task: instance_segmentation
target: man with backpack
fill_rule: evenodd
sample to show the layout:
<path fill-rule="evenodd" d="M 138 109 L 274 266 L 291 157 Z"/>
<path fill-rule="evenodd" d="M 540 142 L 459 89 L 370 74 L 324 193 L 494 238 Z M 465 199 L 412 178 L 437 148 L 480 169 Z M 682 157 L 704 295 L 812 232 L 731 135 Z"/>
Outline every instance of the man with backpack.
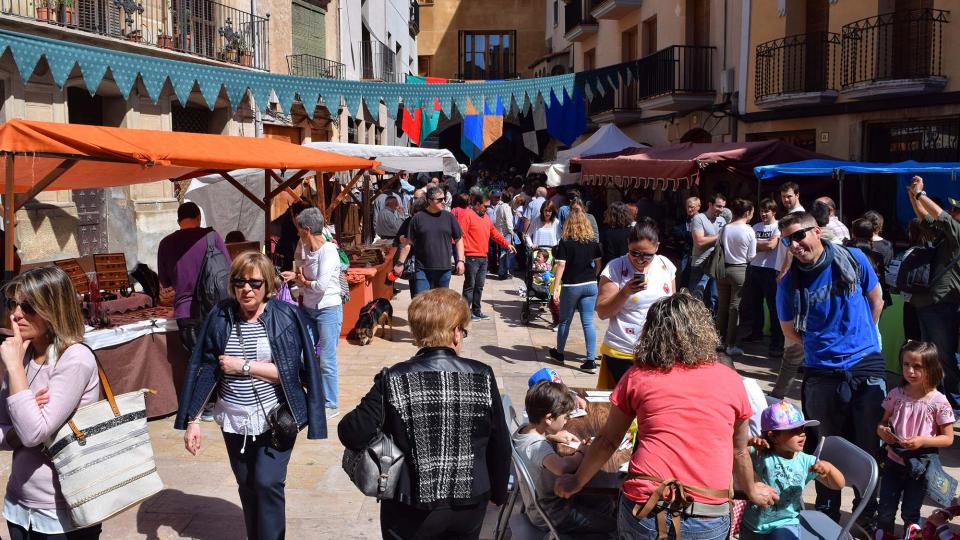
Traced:
<path fill-rule="evenodd" d="M 201 210 L 194 202 L 186 202 L 179 206 L 177 213 L 179 229 L 162 239 L 158 248 L 158 274 L 161 287 L 161 297 L 173 297 L 174 317 L 177 321 L 180 338 L 188 354 L 191 354 L 196 341 L 196 335 L 209 310 L 220 301 L 227 297 L 230 257 L 224 242 L 218 233 L 211 228 L 201 228 Z"/>
<path fill-rule="evenodd" d="M 926 194 L 922 178 L 915 175 L 907 188 L 909 201 L 923 228 L 933 232 L 936 238 L 934 246 L 925 255 L 922 251 L 915 254 L 921 260 L 921 268 L 906 258 L 901 263 L 897 278 L 897 287 L 911 294 L 911 302 L 916 309 L 923 341 L 933 341 L 937 345 L 944 374 L 943 380 L 944 392 L 955 412 L 960 412 L 960 369 L 956 357 L 958 350 L 957 338 L 960 327 L 960 237 L 960 211 L 954 206 L 948 214 Z M 915 268 L 921 272 L 910 271 Z"/>

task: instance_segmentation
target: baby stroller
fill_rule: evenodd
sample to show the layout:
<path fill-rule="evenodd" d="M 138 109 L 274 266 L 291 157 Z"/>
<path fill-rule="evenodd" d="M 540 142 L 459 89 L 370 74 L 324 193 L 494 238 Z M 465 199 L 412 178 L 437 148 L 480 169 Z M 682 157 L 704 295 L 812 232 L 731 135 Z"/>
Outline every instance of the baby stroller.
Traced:
<path fill-rule="evenodd" d="M 550 247 L 539 247 L 534 249 L 527 249 L 526 266 L 527 270 L 525 278 L 526 296 L 521 311 L 520 318 L 521 324 L 528 325 L 534 320 L 539 319 L 551 324 L 555 323 L 557 317 L 551 312 L 551 320 L 544 315 L 545 309 L 550 307 L 553 278 L 553 259 Z M 539 253 L 544 253 L 546 257 L 545 266 L 540 266 L 543 264 L 542 259 L 538 262 Z"/>

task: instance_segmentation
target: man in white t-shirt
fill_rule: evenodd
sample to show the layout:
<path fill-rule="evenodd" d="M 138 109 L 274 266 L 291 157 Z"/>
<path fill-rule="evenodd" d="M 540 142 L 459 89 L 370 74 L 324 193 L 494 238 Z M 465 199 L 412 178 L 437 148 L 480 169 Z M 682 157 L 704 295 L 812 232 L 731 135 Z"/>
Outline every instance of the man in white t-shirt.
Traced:
<path fill-rule="evenodd" d="M 825 228 L 832 232 L 834 237 L 833 242 L 841 245 L 845 240 L 850 240 L 850 233 L 848 228 L 839 219 L 836 214 L 837 207 L 832 198 L 824 196 L 817 198 L 815 202 L 820 202 L 826 205 L 829 211 L 829 220 Z"/>
<path fill-rule="evenodd" d="M 776 358 L 783 356 L 783 333 L 779 326 L 776 309 L 776 292 L 778 263 L 782 261 L 785 251 L 779 240 L 780 234 L 776 215 L 777 207 L 776 201 L 770 198 L 762 199 L 758 208 L 761 221 L 752 226 L 756 237 L 756 255 L 749 263 L 741 310 L 740 333 L 748 340 L 758 340 L 762 339 L 764 301 L 768 309 L 771 331 L 769 355 Z"/>
<path fill-rule="evenodd" d="M 688 286 L 691 292 L 702 297 L 707 307 L 713 309 L 716 304 L 716 282 L 703 272 L 702 265 L 714 250 L 719 234 L 726 222 L 722 217 L 722 213 L 726 206 L 726 197 L 718 192 L 708 203 L 708 207 L 706 211 L 697 215 L 692 219 L 690 227 L 693 245 L 690 279 Z"/>
<path fill-rule="evenodd" d="M 546 200 L 547 191 L 546 188 L 541 186 L 536 189 L 535 195 L 526 205 L 524 210 L 525 228 L 536 218 L 539 218 L 541 206 L 543 205 Z"/>

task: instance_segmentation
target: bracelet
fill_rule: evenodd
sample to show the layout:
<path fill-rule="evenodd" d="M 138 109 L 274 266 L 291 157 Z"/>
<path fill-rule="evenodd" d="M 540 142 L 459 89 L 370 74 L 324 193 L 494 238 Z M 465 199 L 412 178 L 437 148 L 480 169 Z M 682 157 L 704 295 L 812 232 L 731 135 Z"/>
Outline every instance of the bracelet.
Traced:
<path fill-rule="evenodd" d="M 921 197 L 926 196 L 926 192 L 922 190 L 922 191 L 917 192 L 914 196 L 915 200 L 917 200 L 919 201 Z"/>
<path fill-rule="evenodd" d="M 195 418 L 195 419 L 188 421 L 188 424 L 200 424 L 202 421 L 203 420 L 199 417 Z"/>

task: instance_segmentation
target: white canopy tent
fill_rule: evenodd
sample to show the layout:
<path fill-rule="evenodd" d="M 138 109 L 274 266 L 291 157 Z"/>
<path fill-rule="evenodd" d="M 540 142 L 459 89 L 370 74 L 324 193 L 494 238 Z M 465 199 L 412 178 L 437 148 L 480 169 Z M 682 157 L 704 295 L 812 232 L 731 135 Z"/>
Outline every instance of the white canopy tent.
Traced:
<path fill-rule="evenodd" d="M 581 174 L 569 172 L 569 163 L 571 158 L 597 155 L 618 152 L 626 148 L 644 148 L 649 146 L 634 141 L 613 124 L 604 124 L 599 129 L 583 142 L 569 149 L 558 152 L 556 160 L 549 162 L 531 164 L 527 174 L 539 173 L 547 175 L 547 187 L 556 187 L 562 185 L 578 183 Z"/>
<path fill-rule="evenodd" d="M 449 150 L 411 147 L 389 146 L 344 143 L 334 142 L 313 142 L 303 145 L 311 148 L 318 149 L 354 157 L 369 156 L 374 156 L 381 162 L 380 169 L 389 172 L 394 172 L 402 170 L 410 173 L 442 171 L 445 176 L 453 177 L 459 182 L 461 170 L 460 165 Z"/>

